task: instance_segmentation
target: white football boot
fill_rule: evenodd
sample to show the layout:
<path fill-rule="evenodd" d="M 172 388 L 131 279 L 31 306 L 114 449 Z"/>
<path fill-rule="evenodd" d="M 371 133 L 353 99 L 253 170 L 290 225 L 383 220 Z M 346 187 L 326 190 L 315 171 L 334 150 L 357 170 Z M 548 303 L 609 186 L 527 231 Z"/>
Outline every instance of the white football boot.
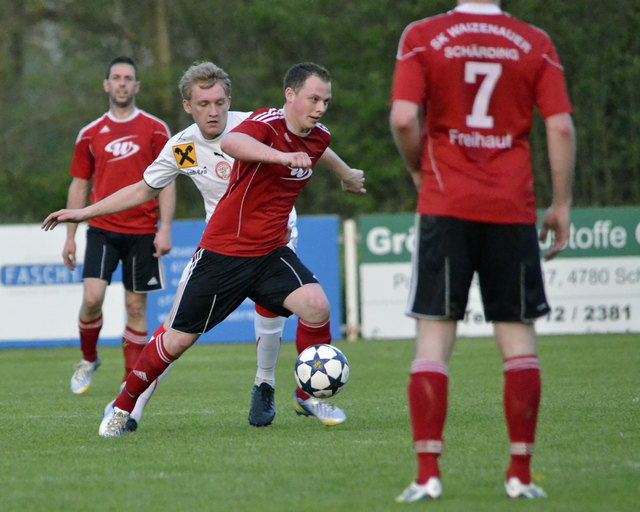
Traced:
<path fill-rule="evenodd" d="M 431 477 L 426 483 L 421 485 L 414 481 L 398 496 L 396 497 L 395 501 L 399 503 L 412 503 L 417 501 L 439 499 L 442 493 L 442 486 L 439 478 L 435 477 Z"/>
<path fill-rule="evenodd" d="M 90 362 L 83 359 L 76 366 L 70 382 L 71 391 L 75 394 L 82 394 L 89 389 L 92 379 L 93 373 L 97 370 L 101 363 L 100 359 L 98 357 L 95 362 Z"/>

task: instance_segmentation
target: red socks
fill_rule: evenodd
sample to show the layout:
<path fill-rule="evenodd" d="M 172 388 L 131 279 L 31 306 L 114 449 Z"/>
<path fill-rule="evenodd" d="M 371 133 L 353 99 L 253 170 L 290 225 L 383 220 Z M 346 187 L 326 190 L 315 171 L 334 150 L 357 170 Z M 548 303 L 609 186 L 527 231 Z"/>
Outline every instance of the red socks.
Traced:
<path fill-rule="evenodd" d="M 533 355 L 510 358 L 504 361 L 504 386 L 503 403 L 509 438 L 511 459 L 506 478 L 516 477 L 524 484 L 531 483 L 530 468 L 530 462 L 533 451 L 541 393 L 541 384 L 538 357 Z"/>
<path fill-rule="evenodd" d="M 135 331 L 126 325 L 122 339 L 122 349 L 124 358 L 125 372 L 123 379 L 123 382 L 129 373 L 133 368 L 147 341 L 147 331 L 141 332 Z"/>
<path fill-rule="evenodd" d="M 306 322 L 300 319 L 299 318 L 296 334 L 296 348 L 299 355 L 304 349 L 317 344 L 331 344 L 330 322 L 328 318 L 325 322 L 315 323 Z M 296 392 L 297 397 L 302 400 L 307 400 L 310 396 L 298 388 Z"/>
<path fill-rule="evenodd" d="M 96 361 L 97 357 L 97 345 L 99 336 L 103 323 L 103 318 L 101 314 L 98 318 L 89 322 L 85 322 L 79 319 L 78 324 L 81 350 L 83 355 L 83 359 L 90 362 Z"/>
<path fill-rule="evenodd" d="M 420 360 L 416 360 L 412 363 L 410 379 L 408 386 L 409 406 L 415 450 L 417 455 L 418 469 L 417 483 L 424 484 L 432 477 L 440 477 L 438 459 L 443 449 L 443 431 L 447 412 L 448 386 L 448 366 L 443 362 Z"/>
<path fill-rule="evenodd" d="M 438 459 L 443 449 L 443 432 L 447 410 L 448 369 L 446 363 L 423 360 L 415 360 L 412 365 L 408 389 L 410 414 L 415 448 L 418 461 L 418 470 L 417 483 L 424 484 L 432 477 L 439 477 Z M 510 444 L 511 459 L 506 478 L 516 477 L 524 484 L 531 483 L 530 463 L 533 450 L 541 392 L 539 364 L 537 356 L 530 355 L 508 359 L 504 363 L 504 408 Z"/>
<path fill-rule="evenodd" d="M 160 326 L 154 334 L 148 344 L 146 344 L 134 367 L 125 380 L 125 385 L 120 394 L 114 402 L 114 406 L 126 411 L 131 412 L 139 395 L 141 395 L 158 376 L 176 359 L 169 355 L 164 348 L 162 340 L 165 332 L 164 327 Z"/>

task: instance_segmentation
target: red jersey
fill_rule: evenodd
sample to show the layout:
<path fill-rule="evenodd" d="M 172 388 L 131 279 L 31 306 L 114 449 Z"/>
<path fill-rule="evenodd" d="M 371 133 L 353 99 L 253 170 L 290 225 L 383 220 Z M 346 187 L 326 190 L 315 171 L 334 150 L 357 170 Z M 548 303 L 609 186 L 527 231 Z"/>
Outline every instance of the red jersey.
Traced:
<path fill-rule="evenodd" d="M 318 124 L 304 136 L 288 130 L 283 110 L 273 109 L 259 109 L 231 131 L 246 134 L 261 142 L 282 152 L 306 152 L 313 163 L 310 169 L 291 168 L 280 165 L 235 160 L 228 188 L 218 204 L 206 227 L 200 245 L 204 249 L 224 255 L 249 257 L 265 255 L 277 248 L 286 245 L 286 237 L 289 215 L 300 193 L 309 180 L 318 161 L 330 143 L 330 133 L 322 124 Z"/>
<path fill-rule="evenodd" d="M 448 13 L 409 24 L 400 39 L 392 91 L 392 100 L 407 100 L 423 107 L 422 159 L 423 181 L 417 205 L 417 213 L 448 216 L 480 222 L 533 224 L 536 220 L 535 203 L 528 137 L 531 129 L 534 105 L 545 119 L 555 114 L 572 112 L 565 84 L 563 69 L 549 37 L 539 29 L 511 17 L 494 5 L 463 4 Z"/>
<path fill-rule="evenodd" d="M 125 120 L 117 120 L 108 113 L 83 128 L 77 138 L 70 171 L 71 176 L 93 181 L 90 202 L 95 203 L 122 188 L 141 180 L 145 170 L 157 157 L 170 136 L 168 127 L 163 121 L 137 108 L 132 116 Z M 89 226 L 115 232 L 133 234 L 147 234 L 157 232 L 158 214 L 158 200 L 154 199 L 142 205 L 119 213 L 89 220 Z"/>

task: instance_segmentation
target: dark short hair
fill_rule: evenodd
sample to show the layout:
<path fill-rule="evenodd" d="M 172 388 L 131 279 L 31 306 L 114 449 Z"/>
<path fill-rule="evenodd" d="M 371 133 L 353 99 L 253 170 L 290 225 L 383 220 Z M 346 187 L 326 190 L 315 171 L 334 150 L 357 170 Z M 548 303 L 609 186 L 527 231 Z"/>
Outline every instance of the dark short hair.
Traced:
<path fill-rule="evenodd" d="M 303 86 L 307 79 L 311 76 L 316 76 L 321 80 L 327 83 L 331 83 L 331 77 L 328 71 L 323 67 L 317 64 L 309 62 L 297 64 L 291 67 L 286 73 L 283 84 L 283 90 L 290 88 L 297 93 Z"/>
<path fill-rule="evenodd" d="M 127 64 L 132 66 L 134 70 L 134 75 L 137 82 L 138 76 L 138 71 L 137 66 L 133 59 L 127 56 L 118 56 L 111 60 L 107 67 L 106 74 L 106 79 L 109 79 L 111 69 L 114 65 L 124 63 L 122 64 Z"/>

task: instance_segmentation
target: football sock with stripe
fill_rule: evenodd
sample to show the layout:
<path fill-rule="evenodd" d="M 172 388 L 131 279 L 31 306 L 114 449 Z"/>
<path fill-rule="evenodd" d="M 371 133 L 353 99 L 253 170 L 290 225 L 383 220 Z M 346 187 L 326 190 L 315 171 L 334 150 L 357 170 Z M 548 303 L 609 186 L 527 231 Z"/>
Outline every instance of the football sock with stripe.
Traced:
<path fill-rule="evenodd" d="M 101 314 L 99 317 L 88 322 L 85 322 L 79 319 L 78 322 L 79 333 L 81 350 L 85 361 L 94 362 L 97 358 L 97 346 L 99 335 L 103 325 L 103 317 Z"/>
<path fill-rule="evenodd" d="M 413 436 L 418 468 L 416 482 L 423 485 L 432 477 L 440 477 L 438 461 L 443 449 L 443 432 L 447 412 L 448 390 L 448 366 L 443 362 L 424 360 L 413 360 L 408 387 L 409 407 Z"/>
<path fill-rule="evenodd" d="M 162 325 L 156 331 L 140 355 L 133 370 L 129 374 L 125 380 L 125 384 L 119 395 L 114 402 L 114 406 L 131 413 L 134 408 L 137 399 L 165 370 L 176 359 L 169 355 L 164 348 L 162 340 L 165 331 Z"/>
<path fill-rule="evenodd" d="M 541 384 L 539 364 L 538 358 L 534 355 L 511 358 L 504 361 L 504 384 L 503 403 L 510 444 L 510 464 L 507 471 L 506 478 L 516 477 L 524 484 L 531 483 L 530 465 L 534 444 L 541 393 Z"/>
<path fill-rule="evenodd" d="M 124 359 L 125 373 L 123 378 L 123 382 L 129 373 L 133 368 L 147 341 L 148 331 L 136 331 L 127 326 L 126 325 L 122 339 L 122 348 Z"/>

